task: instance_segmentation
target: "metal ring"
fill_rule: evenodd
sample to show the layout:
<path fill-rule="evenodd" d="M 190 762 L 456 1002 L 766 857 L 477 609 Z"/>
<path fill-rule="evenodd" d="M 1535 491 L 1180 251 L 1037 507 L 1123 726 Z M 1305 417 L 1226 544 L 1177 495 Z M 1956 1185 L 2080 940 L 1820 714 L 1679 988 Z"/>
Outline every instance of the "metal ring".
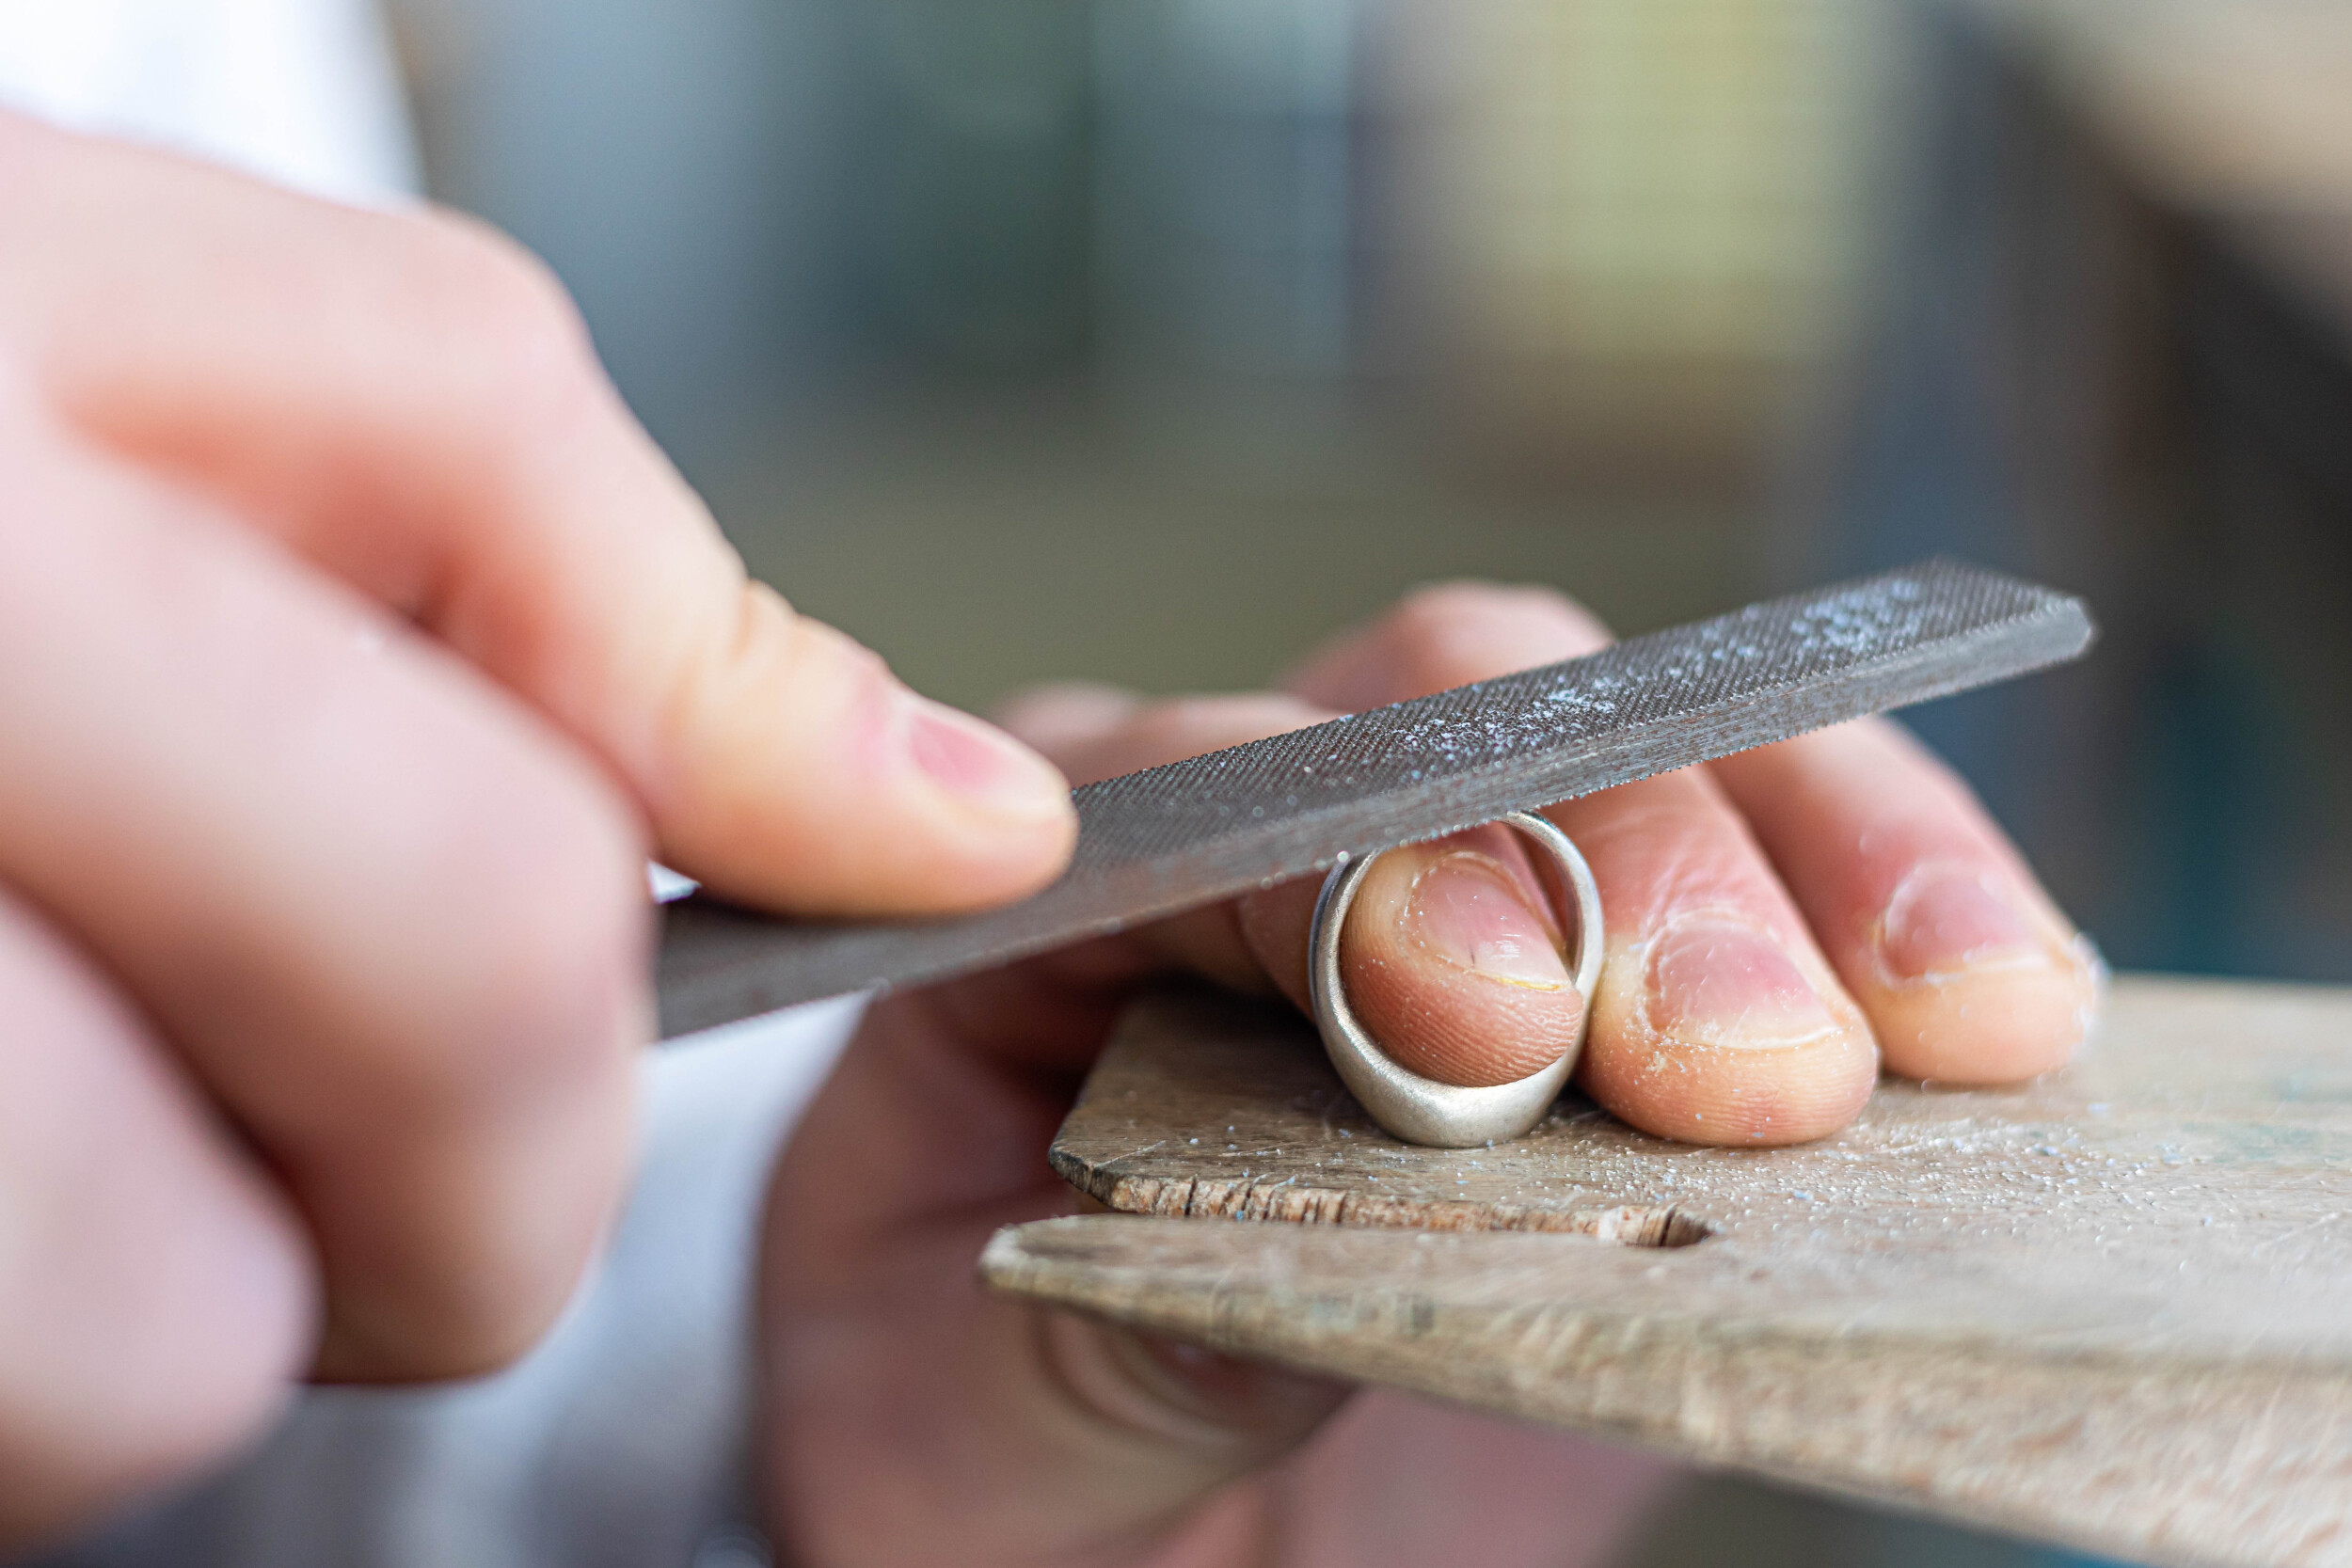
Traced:
<path fill-rule="evenodd" d="M 1599 896 L 1591 871 L 1574 843 L 1551 822 L 1532 813 L 1513 813 L 1498 820 L 1547 849 L 1561 869 L 1577 906 L 1577 927 L 1570 967 L 1583 1005 L 1575 1037 L 1559 1059 L 1527 1078 L 1494 1086 L 1457 1086 L 1423 1077 L 1399 1067 L 1363 1028 L 1345 999 L 1340 966 L 1340 940 L 1347 911 L 1379 853 L 1336 863 L 1320 892 L 1311 926 L 1310 980 L 1312 1009 L 1327 1053 L 1342 1079 L 1373 1119 L 1388 1132 L 1405 1141 L 1439 1148 L 1465 1148 L 1515 1138 L 1534 1127 L 1549 1112 L 1581 1054 L 1601 967 L 1603 927 Z"/>

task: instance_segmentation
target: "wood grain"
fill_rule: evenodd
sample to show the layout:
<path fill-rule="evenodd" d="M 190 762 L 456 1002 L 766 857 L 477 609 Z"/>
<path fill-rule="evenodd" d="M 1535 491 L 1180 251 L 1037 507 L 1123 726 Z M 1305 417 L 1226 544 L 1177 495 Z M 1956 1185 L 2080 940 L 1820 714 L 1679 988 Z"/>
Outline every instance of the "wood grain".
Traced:
<path fill-rule="evenodd" d="M 1352 1104 L 1295 1018 L 1198 991 L 1162 992 L 1132 1011 L 1053 1148 L 1056 1168 L 1120 1214 L 1054 1221 L 1000 1233 L 981 1264 L 997 1289 L 1256 1355 L 1606 1434 L 1693 1459 L 2137 1559 L 2181 1563 L 2352 1563 L 2352 991 L 2137 978 L 2118 983 L 2104 1032 L 2071 1069 L 2018 1090 L 1965 1091 L 1888 1083 L 1847 1132 L 1801 1149 L 1699 1150 L 1645 1136 L 1574 1101 L 1524 1141 L 1481 1151 L 1423 1150 L 1385 1139 Z"/>

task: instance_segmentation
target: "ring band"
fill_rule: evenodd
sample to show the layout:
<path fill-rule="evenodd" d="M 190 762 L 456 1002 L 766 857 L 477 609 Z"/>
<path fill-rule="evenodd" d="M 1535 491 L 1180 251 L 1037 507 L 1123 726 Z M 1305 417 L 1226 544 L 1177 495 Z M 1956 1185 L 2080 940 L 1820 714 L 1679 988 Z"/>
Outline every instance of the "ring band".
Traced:
<path fill-rule="evenodd" d="M 1314 1017 L 1331 1062 L 1359 1102 L 1382 1129 L 1403 1141 L 1440 1148 L 1468 1148 L 1518 1137 L 1544 1119 L 1581 1054 L 1601 967 L 1603 927 L 1599 896 L 1591 871 L 1571 839 L 1549 821 L 1532 813 L 1514 813 L 1498 819 L 1549 852 L 1577 905 L 1577 928 L 1570 966 L 1582 1005 L 1574 1037 L 1560 1058 L 1524 1079 L 1492 1086 L 1459 1086 L 1423 1077 L 1398 1066 L 1362 1027 L 1345 998 L 1340 965 L 1340 939 L 1349 907 L 1379 853 L 1335 864 L 1319 894 L 1311 934 L 1310 988 Z"/>

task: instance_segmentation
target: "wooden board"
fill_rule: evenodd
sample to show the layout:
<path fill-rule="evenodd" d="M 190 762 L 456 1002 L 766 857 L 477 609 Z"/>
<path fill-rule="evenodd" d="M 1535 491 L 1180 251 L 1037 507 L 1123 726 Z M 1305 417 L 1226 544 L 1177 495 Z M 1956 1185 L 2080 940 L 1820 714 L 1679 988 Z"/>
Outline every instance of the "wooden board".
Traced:
<path fill-rule="evenodd" d="M 1645 1136 L 1573 1100 L 1521 1142 L 1468 1152 L 1415 1148 L 1386 1138 L 1356 1108 L 1295 1016 L 1191 990 L 1156 994 L 1131 1012 L 1053 1147 L 1056 1168 L 1117 1212 L 1015 1227 L 993 1240 L 981 1267 L 996 1289 L 1255 1355 L 1598 1433 L 1690 1458 L 2136 1559 L 2177 1563 L 2352 1564 L 2352 991 L 2144 978 L 2119 981 L 2102 1034 L 2069 1070 L 2020 1089 L 1969 1092 L 1887 1082 L 1851 1130 L 1788 1150 L 1698 1150 Z"/>

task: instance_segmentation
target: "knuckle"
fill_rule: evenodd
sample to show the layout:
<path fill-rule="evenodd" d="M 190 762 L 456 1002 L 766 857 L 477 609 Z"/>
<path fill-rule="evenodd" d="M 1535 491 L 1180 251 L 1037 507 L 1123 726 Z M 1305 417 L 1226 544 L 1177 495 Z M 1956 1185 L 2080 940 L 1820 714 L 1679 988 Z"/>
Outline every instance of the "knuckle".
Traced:
<path fill-rule="evenodd" d="M 594 1264 L 604 1227 L 618 1206 L 628 1165 L 627 1138 L 613 1136 L 591 1159 L 584 1148 L 567 1148 L 558 1164 L 540 1151 L 524 1169 L 513 1166 L 457 1190 L 450 1207 L 387 1217 L 393 1227 L 428 1228 L 429 1243 L 406 1257 L 400 1273 L 356 1275 L 334 1267 L 339 1257 L 347 1257 L 348 1237 L 330 1236 L 326 1327 L 320 1339 L 318 1371 L 328 1379 L 376 1382 L 431 1381 L 492 1374 L 527 1355 L 551 1330 Z"/>
<path fill-rule="evenodd" d="M 299 1357 L 245 1333 L 198 1337 L 174 1336 L 179 1356 L 154 1367 L 135 1410 L 119 1409 L 103 1433 L 77 1431 L 87 1412 L 43 1399 L 0 1412 L 0 1443 L 12 1456 L 11 1475 L 0 1490 L 0 1541 L 49 1534 L 155 1489 L 201 1475 L 249 1446 L 282 1411 L 299 1370 Z"/>
<path fill-rule="evenodd" d="M 250 1445 L 283 1412 L 307 1354 L 311 1324 L 307 1314 L 284 1312 L 273 1323 L 246 1318 L 179 1347 L 184 1353 L 154 1370 L 158 1375 L 144 1387 L 146 1420 L 115 1429 L 124 1445 L 111 1456 L 112 1491 L 128 1492 L 151 1486 L 160 1480 L 198 1475 Z"/>
<path fill-rule="evenodd" d="M 626 812 L 581 769 L 550 769 L 554 775 L 505 792 L 504 802 L 469 812 L 455 852 L 469 870 L 464 895 L 437 934 L 427 964 L 433 977 L 431 1015 L 423 1026 L 379 1047 L 366 1074 L 390 1101 L 431 1116 L 618 1067 L 645 1027 L 644 966 L 651 919 L 643 859 Z"/>
<path fill-rule="evenodd" d="M 446 214 L 426 217 L 426 280 L 435 329 L 432 349 L 444 367 L 455 369 L 476 404 L 472 411 L 502 435 L 571 405 L 598 382 L 595 356 L 584 321 L 565 289 L 548 267 L 521 245 L 481 222 Z"/>
<path fill-rule="evenodd" d="M 671 647 L 661 702 L 672 733 L 725 745 L 733 740 L 735 716 L 748 701 L 780 710 L 812 738 L 833 724 L 857 725 L 891 709 L 899 685 L 882 657 L 830 625 L 798 613 L 771 586 L 753 578 L 737 587 L 725 616 L 679 617 L 679 641 Z"/>
<path fill-rule="evenodd" d="M 649 910 L 642 857 L 620 812 L 580 790 L 548 793 L 538 810 L 511 822 L 500 871 L 486 879 L 473 925 L 491 940 L 491 960 L 475 966 L 474 983 L 479 1027 L 500 1049 L 489 1056 L 489 1071 L 535 1079 L 566 1075 L 624 1048 L 642 1009 L 643 968 L 649 936 Z"/>
<path fill-rule="evenodd" d="M 742 616 L 728 647 L 739 657 L 750 649 L 771 650 L 784 671 L 783 688 L 803 702 L 830 705 L 847 692 L 860 705 L 887 704 L 898 683 L 882 655 L 832 625 L 797 613 L 766 583 L 749 581 L 741 597 Z"/>
<path fill-rule="evenodd" d="M 0 1541 L 24 1534 L 197 1471 L 247 1443 L 279 1408 L 311 1340 L 314 1295 L 292 1217 L 232 1164 L 152 1043 L 95 966 L 0 887 L 0 1013 L 31 1025 L 6 1042 L 10 1093 L 0 1106 L 0 1206 L 11 1218 L 0 1230 L 0 1448 L 11 1464 L 0 1485 Z"/>

